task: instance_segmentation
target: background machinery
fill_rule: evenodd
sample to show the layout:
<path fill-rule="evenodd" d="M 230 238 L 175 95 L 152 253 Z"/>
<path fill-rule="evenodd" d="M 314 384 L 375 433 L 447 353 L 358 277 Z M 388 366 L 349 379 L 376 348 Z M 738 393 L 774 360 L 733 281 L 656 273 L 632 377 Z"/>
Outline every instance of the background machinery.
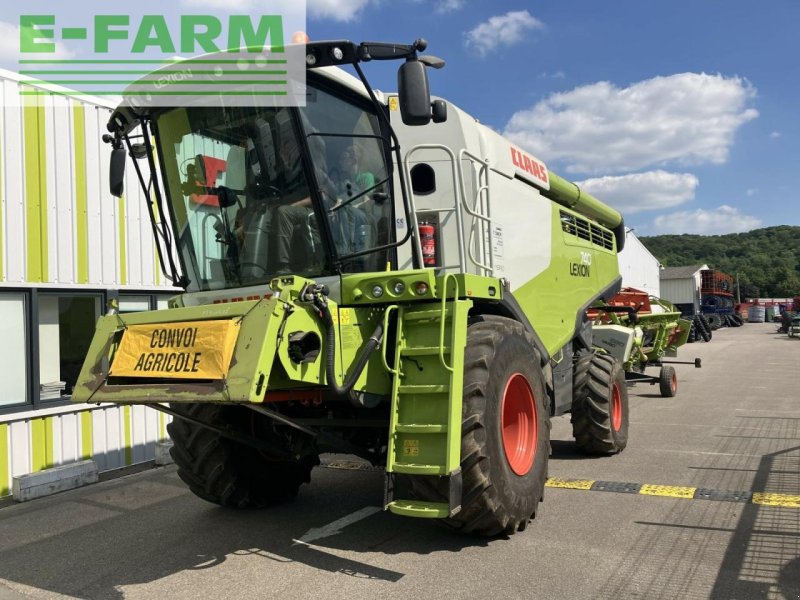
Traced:
<path fill-rule="evenodd" d="M 677 393 L 678 381 L 674 367 L 663 361 L 663 357 L 675 357 L 679 347 L 686 343 L 694 322 L 681 317 L 681 312 L 669 302 L 650 296 L 645 292 L 632 288 L 624 288 L 605 305 L 593 307 L 588 313 L 595 323 L 594 332 L 595 344 L 604 349 L 622 363 L 628 383 L 647 382 L 653 385 L 658 384 L 662 397 L 673 397 Z M 649 375 L 644 370 L 653 366 L 660 368 L 658 376 Z M 699 368 L 701 364 L 698 358 L 692 364 Z M 628 335 L 630 329 L 635 333 L 632 337 Z"/>
<path fill-rule="evenodd" d="M 221 98 L 205 97 L 188 107 L 120 106 L 110 120 L 111 190 L 119 196 L 127 155 L 148 195 L 164 271 L 186 291 L 172 300 L 170 310 L 102 316 L 73 396 L 75 402 L 142 403 L 174 416 L 169 428 L 179 475 L 197 496 L 227 507 L 266 506 L 295 495 L 325 451 L 352 453 L 386 468 L 385 506 L 395 514 L 435 518 L 458 530 L 487 536 L 523 530 L 536 512 L 546 481 L 551 417 L 570 412 L 576 444 L 587 453 L 614 454 L 627 446 L 628 404 L 623 365 L 613 354 L 597 348 L 587 308 L 611 299 L 621 288 L 616 255 L 625 241 L 622 215 L 546 168 L 545 164 L 449 103 L 429 96 L 426 68 L 443 66 L 443 61 L 423 54 L 424 41 L 408 45 L 337 41 L 306 44 L 306 107 L 230 106 Z M 360 64 L 385 59 L 399 59 L 398 94 L 383 94 L 370 88 Z M 358 78 L 332 67 L 351 65 Z M 621 336 L 631 343 L 636 333 L 629 328 Z"/>

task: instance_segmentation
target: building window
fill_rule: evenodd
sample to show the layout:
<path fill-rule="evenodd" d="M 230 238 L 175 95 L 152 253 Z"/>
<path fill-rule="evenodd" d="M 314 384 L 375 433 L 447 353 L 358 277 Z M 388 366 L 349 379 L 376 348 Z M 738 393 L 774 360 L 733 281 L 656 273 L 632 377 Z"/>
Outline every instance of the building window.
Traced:
<path fill-rule="evenodd" d="M 0 374 L 3 384 L 0 388 L 0 407 L 23 404 L 28 401 L 27 393 L 28 371 L 27 363 L 28 351 L 27 328 L 28 319 L 25 293 L 1 293 L 0 298 L 0 338 L 2 342 L 0 346 Z"/>
<path fill-rule="evenodd" d="M 97 320 L 100 314 L 101 299 L 99 295 L 80 295 L 59 296 L 40 293 L 38 302 L 39 308 L 38 332 L 39 336 L 40 397 L 41 401 L 58 400 L 64 395 L 70 395 L 79 375 L 93 337 Z"/>
<path fill-rule="evenodd" d="M 150 310 L 151 304 L 151 296 L 147 295 L 130 296 L 128 295 L 120 295 L 119 300 L 119 312 L 122 314 L 128 313 L 141 312 Z"/>

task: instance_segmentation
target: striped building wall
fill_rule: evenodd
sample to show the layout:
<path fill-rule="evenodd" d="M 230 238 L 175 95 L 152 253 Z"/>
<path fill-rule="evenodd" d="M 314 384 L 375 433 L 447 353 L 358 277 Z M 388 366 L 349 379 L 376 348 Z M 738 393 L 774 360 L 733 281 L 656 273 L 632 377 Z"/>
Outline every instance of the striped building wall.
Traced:
<path fill-rule="evenodd" d="M 177 292 L 161 274 L 144 195 L 129 159 L 124 199 L 113 198 L 108 191 L 108 167 L 110 146 L 101 141 L 113 106 L 104 100 L 56 93 L 26 104 L 19 95 L 24 77 L 0 69 L 0 295 L 4 288 L 79 291 L 118 290 L 124 292 L 160 293 L 167 294 Z M 104 406 L 87 408 L 83 405 L 31 410 L 30 405 L 0 415 L 0 497 L 10 495 L 12 477 L 87 458 L 95 459 L 101 472 L 153 459 L 156 441 L 166 438 L 166 416 L 149 408 Z"/>
<path fill-rule="evenodd" d="M 35 411 L 5 416 L 7 421 L 0 423 L 0 455 L 5 457 L 0 463 L 0 497 L 10 495 L 13 477 L 80 460 L 93 459 L 101 473 L 154 459 L 156 442 L 167 438 L 166 425 L 170 420 L 168 416 L 143 406 L 101 406 L 79 411 L 68 406 L 55 413 L 51 411 Z"/>
<path fill-rule="evenodd" d="M 112 108 L 101 101 L 60 95 L 44 96 L 37 104 L 23 105 L 19 97 L 20 77 L 0 69 L 0 201 L 0 285 L 18 285 L 22 284 L 127 288 L 168 288 L 157 267 L 157 257 L 145 201 L 133 168 L 127 169 L 124 199 L 113 198 L 108 191 L 108 165 L 110 146 L 101 141 Z"/>

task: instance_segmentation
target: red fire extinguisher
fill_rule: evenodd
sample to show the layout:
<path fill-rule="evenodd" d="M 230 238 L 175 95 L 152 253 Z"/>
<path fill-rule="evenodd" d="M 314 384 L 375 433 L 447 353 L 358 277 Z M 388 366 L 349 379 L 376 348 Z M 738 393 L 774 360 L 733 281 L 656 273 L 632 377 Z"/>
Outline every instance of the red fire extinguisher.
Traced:
<path fill-rule="evenodd" d="M 421 222 L 419 225 L 419 229 L 422 252 L 423 264 L 427 267 L 431 267 L 436 266 L 436 242 L 435 237 L 436 231 L 433 224 L 426 222 Z"/>

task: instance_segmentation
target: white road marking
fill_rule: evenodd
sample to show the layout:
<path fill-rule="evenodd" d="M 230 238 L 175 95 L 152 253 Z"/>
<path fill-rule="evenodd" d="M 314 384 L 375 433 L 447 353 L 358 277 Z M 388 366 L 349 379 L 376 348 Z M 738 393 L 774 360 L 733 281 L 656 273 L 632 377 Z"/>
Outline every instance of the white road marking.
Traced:
<path fill-rule="evenodd" d="M 367 506 L 320 528 L 313 528 L 309 530 L 302 536 L 298 539 L 293 539 L 294 542 L 299 544 L 308 545 L 313 541 L 339 534 L 342 529 L 354 523 L 364 519 L 382 510 L 380 507 L 371 506 Z"/>

